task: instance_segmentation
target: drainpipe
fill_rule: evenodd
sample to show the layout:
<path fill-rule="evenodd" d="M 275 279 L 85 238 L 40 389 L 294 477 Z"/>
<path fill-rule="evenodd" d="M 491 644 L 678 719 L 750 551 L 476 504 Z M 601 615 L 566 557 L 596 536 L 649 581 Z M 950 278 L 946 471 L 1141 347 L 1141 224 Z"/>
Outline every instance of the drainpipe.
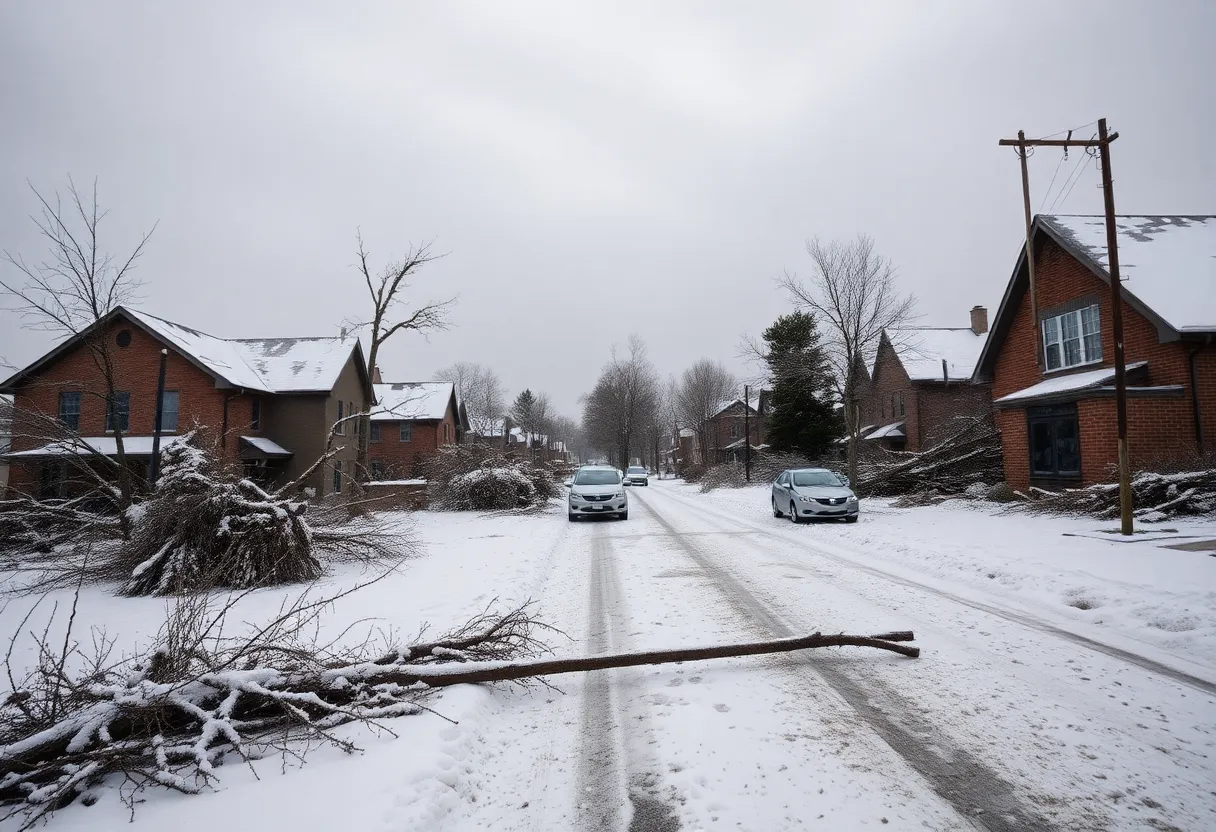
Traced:
<path fill-rule="evenodd" d="M 1198 394 L 1196 359 L 1198 353 L 1211 344 L 1212 335 L 1206 335 L 1203 343 L 1197 346 L 1189 352 L 1188 359 L 1193 415 L 1198 453 L 1201 458 L 1205 454 L 1202 418 Z"/>
<path fill-rule="evenodd" d="M 942 362 L 943 379 L 944 383 L 948 385 L 950 379 L 949 378 L 947 360 L 943 358 L 941 364 Z"/>

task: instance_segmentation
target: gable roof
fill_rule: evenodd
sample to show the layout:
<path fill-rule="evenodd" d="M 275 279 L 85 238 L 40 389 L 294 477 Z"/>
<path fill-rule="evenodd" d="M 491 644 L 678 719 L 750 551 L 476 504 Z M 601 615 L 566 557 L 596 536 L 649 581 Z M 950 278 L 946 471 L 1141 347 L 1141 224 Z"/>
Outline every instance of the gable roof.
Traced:
<path fill-rule="evenodd" d="M 908 327 L 884 331 L 883 338 L 892 346 L 910 381 L 947 381 L 970 380 L 974 372 L 983 347 L 987 340 L 987 333 L 977 335 L 970 327 L 958 328 Z"/>
<path fill-rule="evenodd" d="M 1177 340 L 1185 334 L 1216 333 L 1216 215 L 1117 215 L 1116 222 L 1123 296 L 1126 302 L 1156 326 L 1162 342 Z M 1031 229 L 1037 247 L 1046 239 L 1054 241 L 1109 286 L 1104 217 L 1076 215 L 1036 215 Z M 1024 241 L 976 368 L 975 378 L 990 381 L 997 358 L 1028 285 Z"/>
<path fill-rule="evenodd" d="M 455 408 L 456 397 L 454 384 L 447 382 L 397 382 L 374 384 L 377 404 L 369 416 L 372 421 L 396 421 L 439 420 L 443 419 L 450 404 Z"/>
<path fill-rule="evenodd" d="M 710 418 L 717 417 L 736 405 L 741 407 L 745 404 L 741 398 L 726 400 L 721 402 Z M 756 409 L 749 403 L 746 408 L 752 413 L 756 413 Z"/>
<path fill-rule="evenodd" d="M 39 359 L 0 385 L 0 389 L 10 389 L 27 376 L 35 372 L 100 327 L 105 327 L 116 317 L 125 318 L 157 340 L 171 347 L 196 366 L 227 386 L 262 393 L 326 393 L 332 390 L 347 362 L 354 356 L 362 378 L 369 382 L 358 338 L 322 337 L 287 339 L 225 339 L 131 308 L 119 306 L 85 330 L 65 340 Z"/>

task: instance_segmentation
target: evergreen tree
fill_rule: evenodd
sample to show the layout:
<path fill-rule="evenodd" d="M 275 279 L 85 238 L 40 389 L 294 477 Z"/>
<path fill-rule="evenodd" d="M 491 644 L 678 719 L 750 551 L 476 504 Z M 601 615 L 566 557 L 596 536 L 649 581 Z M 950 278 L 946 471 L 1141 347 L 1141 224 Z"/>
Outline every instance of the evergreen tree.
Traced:
<path fill-rule="evenodd" d="M 509 418 L 525 433 L 530 446 L 532 434 L 536 431 L 536 398 L 530 389 L 526 389 L 518 394 L 509 414 Z"/>
<path fill-rule="evenodd" d="M 843 422 L 832 401 L 833 378 L 814 318 L 810 313 L 799 311 L 788 315 L 782 315 L 764 331 L 765 357 L 772 383 L 771 406 L 767 414 L 766 441 L 777 451 L 797 453 L 811 459 L 824 455 L 843 434 Z"/>

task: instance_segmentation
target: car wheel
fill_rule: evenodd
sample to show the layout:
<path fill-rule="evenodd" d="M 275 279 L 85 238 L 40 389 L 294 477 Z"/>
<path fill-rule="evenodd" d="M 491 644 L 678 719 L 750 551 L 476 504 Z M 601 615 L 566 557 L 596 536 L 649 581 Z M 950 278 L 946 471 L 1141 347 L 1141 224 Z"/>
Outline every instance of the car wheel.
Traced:
<path fill-rule="evenodd" d="M 856 516 L 850 516 L 845 518 L 846 523 L 854 523 L 858 522 L 859 517 L 855 515 Z"/>
<path fill-rule="evenodd" d="M 619 514 L 617 516 L 618 519 L 623 521 L 628 519 L 629 513 L 626 509 L 626 511 Z"/>
<path fill-rule="evenodd" d="M 791 521 L 795 524 L 799 524 L 802 522 L 797 512 L 796 506 L 794 502 L 790 502 L 790 517 Z"/>
<path fill-rule="evenodd" d="M 772 498 L 771 503 L 772 503 L 772 507 L 773 517 L 780 518 L 784 516 L 778 507 L 775 498 Z"/>
<path fill-rule="evenodd" d="M 576 522 L 578 518 L 577 515 L 572 512 L 568 512 L 568 520 L 571 522 Z"/>

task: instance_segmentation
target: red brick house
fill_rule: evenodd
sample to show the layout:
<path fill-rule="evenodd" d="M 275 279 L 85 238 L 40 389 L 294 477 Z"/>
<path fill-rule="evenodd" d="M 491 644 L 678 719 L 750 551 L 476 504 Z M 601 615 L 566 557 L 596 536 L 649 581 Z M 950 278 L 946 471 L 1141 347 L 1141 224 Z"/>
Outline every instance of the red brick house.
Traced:
<path fill-rule="evenodd" d="M 976 379 L 991 382 L 997 422 L 1001 431 L 1006 478 L 1013 487 L 1077 485 L 1112 480 L 1117 454 L 1110 292 L 1104 218 L 1097 216 L 1037 216 L 1033 224 L 1037 310 L 1032 311 L 1024 247 L 1009 282 L 977 368 Z M 1205 435 L 1216 422 L 1216 216 L 1120 216 L 1116 223 L 1122 277 L 1124 342 L 1127 367 L 1129 452 L 1134 466 L 1143 468 L 1187 462 L 1207 453 Z"/>
<path fill-rule="evenodd" d="M 742 462 L 745 457 L 744 438 L 746 433 L 754 451 L 760 450 L 765 438 L 764 420 L 759 410 L 750 403 L 746 403 L 740 398 L 722 404 L 707 421 L 705 431 L 705 445 L 709 450 L 710 464 L 733 462 Z"/>
<path fill-rule="evenodd" d="M 972 378 L 988 332 L 988 316 L 985 307 L 977 306 L 971 309 L 971 326 L 961 328 L 915 327 L 893 329 L 882 333 L 872 373 L 865 386 L 860 413 L 863 440 L 897 450 L 918 451 L 949 434 L 953 420 L 959 416 L 985 416 L 991 412 L 990 384 L 973 383 Z"/>
<path fill-rule="evenodd" d="M 409 383 L 380 383 L 374 385 L 377 403 L 370 417 L 371 430 L 369 446 L 370 477 L 372 481 L 392 481 L 422 476 L 424 466 L 442 446 L 461 442 L 468 429 L 468 423 L 451 382 L 413 382 Z"/>
<path fill-rule="evenodd" d="M 370 378 L 357 337 L 224 339 L 133 309 L 118 307 L 91 328 L 68 339 L 0 385 L 0 392 L 14 394 L 14 425 L 9 488 L 54 497 L 81 485 L 71 470 L 99 455 L 114 457 L 117 452 L 116 430 L 121 433 L 128 463 L 138 478 L 144 478 L 152 453 L 160 353 L 168 350 L 161 438 L 162 448 L 197 426 L 203 441 L 213 445 L 222 459 L 244 466 L 249 475 L 271 484 L 296 478 L 323 454 L 334 422 L 354 409 L 367 410 L 373 397 Z M 353 441 L 342 445 L 327 469 L 315 473 L 307 484 L 319 495 L 344 491 L 354 473 L 357 448 Z M 107 407 L 106 386 L 97 361 L 102 342 L 115 367 L 117 401 Z"/>

